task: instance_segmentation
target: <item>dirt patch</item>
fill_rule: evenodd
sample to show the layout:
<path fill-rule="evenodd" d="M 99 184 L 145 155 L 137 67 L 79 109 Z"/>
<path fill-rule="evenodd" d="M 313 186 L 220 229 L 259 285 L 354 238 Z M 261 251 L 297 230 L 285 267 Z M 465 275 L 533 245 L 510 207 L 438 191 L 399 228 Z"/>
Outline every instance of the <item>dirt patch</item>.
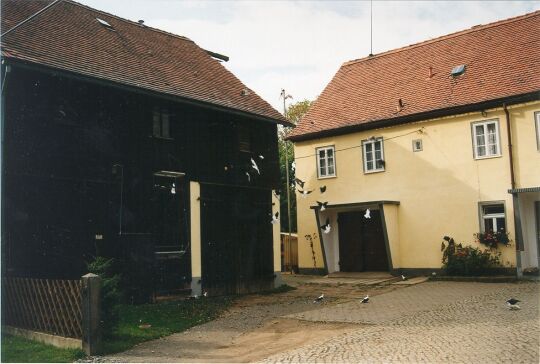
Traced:
<path fill-rule="evenodd" d="M 298 284 L 296 290 L 268 295 L 250 295 L 239 298 L 233 306 L 219 319 L 161 339 L 143 343 L 127 351 L 107 358 L 112 361 L 133 362 L 252 362 L 305 345 L 324 341 L 330 338 L 363 327 L 359 324 L 331 322 L 310 322 L 283 317 L 292 314 L 320 309 L 324 307 L 361 298 L 366 294 L 374 296 L 400 288 L 392 284 L 373 286 L 352 285 L 348 284 L 339 285 L 311 284 Z M 325 298 L 322 302 L 314 303 L 314 299 L 324 292 Z"/>
<path fill-rule="evenodd" d="M 252 331 L 243 334 L 235 338 L 230 345 L 224 346 L 217 348 L 211 352 L 202 353 L 196 357 L 192 358 L 183 358 L 182 361 L 215 362 L 252 362 L 263 359 L 271 355 L 296 348 L 305 345 L 324 341 L 329 338 L 358 328 L 360 325 L 336 323 L 316 323 L 291 319 L 278 319 L 264 324 L 263 326 Z"/>

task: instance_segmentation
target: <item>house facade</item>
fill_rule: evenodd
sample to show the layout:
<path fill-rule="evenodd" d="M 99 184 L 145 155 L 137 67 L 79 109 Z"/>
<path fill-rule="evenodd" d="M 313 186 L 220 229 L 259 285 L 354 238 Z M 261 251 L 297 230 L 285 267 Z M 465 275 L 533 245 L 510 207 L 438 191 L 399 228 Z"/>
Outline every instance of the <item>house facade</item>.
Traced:
<path fill-rule="evenodd" d="M 277 125 L 288 123 L 281 115 L 239 80 L 220 63 L 227 58 L 201 48 L 189 39 L 145 26 L 143 22 L 133 22 L 67 0 L 26 2 L 2 0 L 2 274 L 17 277 L 75 279 L 86 273 L 86 265 L 97 256 L 116 258 L 119 270 L 133 295 L 183 291 L 199 294 L 204 290 L 212 294 L 242 292 L 270 288 L 279 280 L 280 262 L 279 224 L 271 224 L 271 216 L 279 207 L 274 192 L 279 184 Z"/>
<path fill-rule="evenodd" d="M 512 271 L 538 267 L 540 252 L 540 88 L 539 61 L 527 55 L 540 51 L 540 36 L 531 30 L 540 27 L 540 13 L 536 12 L 519 17 L 481 26 L 344 64 L 291 135 L 295 148 L 296 176 L 305 183 L 303 190 L 313 191 L 297 200 L 298 208 L 299 264 L 301 272 L 322 274 L 335 272 L 384 271 L 395 273 L 429 273 L 439 270 L 442 264 L 441 242 L 444 236 L 451 236 L 458 242 L 482 248 L 487 248 L 476 240 L 475 234 L 489 232 L 509 233 L 511 244 L 498 246 L 503 264 Z"/>

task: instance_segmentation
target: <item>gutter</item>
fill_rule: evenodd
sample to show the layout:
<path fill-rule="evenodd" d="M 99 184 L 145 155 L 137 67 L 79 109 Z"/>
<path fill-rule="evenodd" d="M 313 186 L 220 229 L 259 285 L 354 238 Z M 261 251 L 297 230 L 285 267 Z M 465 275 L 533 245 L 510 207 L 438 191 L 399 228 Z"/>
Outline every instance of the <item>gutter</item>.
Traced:
<path fill-rule="evenodd" d="M 370 130 L 431 119 L 458 114 L 481 111 L 487 109 L 500 107 L 502 103 L 508 105 L 540 100 L 540 91 L 532 92 L 495 99 L 472 104 L 456 106 L 442 109 L 432 110 L 415 114 L 389 119 L 385 119 L 372 121 L 325 130 L 288 137 L 287 140 L 295 142 L 311 140 L 326 137 L 342 135 L 354 132 Z"/>

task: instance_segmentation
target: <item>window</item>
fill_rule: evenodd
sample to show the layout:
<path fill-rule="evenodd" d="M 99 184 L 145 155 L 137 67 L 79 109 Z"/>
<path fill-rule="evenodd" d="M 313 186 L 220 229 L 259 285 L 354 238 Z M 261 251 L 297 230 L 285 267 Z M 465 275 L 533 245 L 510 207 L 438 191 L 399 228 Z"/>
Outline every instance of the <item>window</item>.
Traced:
<path fill-rule="evenodd" d="M 498 122 L 495 120 L 485 122 L 473 123 L 472 127 L 474 150 L 474 157 L 477 159 L 488 158 L 502 155 L 500 151 L 499 135 Z"/>
<path fill-rule="evenodd" d="M 251 152 L 251 139 L 250 130 L 247 126 L 243 125 L 238 125 L 238 132 L 239 150 L 242 152 Z"/>
<path fill-rule="evenodd" d="M 536 124 L 536 146 L 540 152 L 540 111 L 538 111 L 534 113 L 534 120 Z"/>
<path fill-rule="evenodd" d="M 502 230 L 506 230 L 506 224 L 504 204 L 502 203 L 481 203 L 480 207 L 481 219 L 481 226 L 482 232 L 498 232 Z"/>
<path fill-rule="evenodd" d="M 423 151 L 422 144 L 422 140 L 420 139 L 416 139 L 418 140 L 413 140 L 413 152 Z"/>
<path fill-rule="evenodd" d="M 371 138 L 370 140 L 365 140 L 362 142 L 363 150 L 364 172 L 367 173 L 383 171 L 385 170 L 385 166 L 383 146 L 383 138 Z"/>
<path fill-rule="evenodd" d="M 335 150 L 333 146 L 329 147 L 317 148 L 316 152 L 317 156 L 318 177 L 321 178 L 331 177 L 335 177 Z"/>
<path fill-rule="evenodd" d="M 158 107 L 155 107 L 153 111 L 153 136 L 161 138 L 171 138 L 170 131 L 170 116 L 167 109 Z"/>

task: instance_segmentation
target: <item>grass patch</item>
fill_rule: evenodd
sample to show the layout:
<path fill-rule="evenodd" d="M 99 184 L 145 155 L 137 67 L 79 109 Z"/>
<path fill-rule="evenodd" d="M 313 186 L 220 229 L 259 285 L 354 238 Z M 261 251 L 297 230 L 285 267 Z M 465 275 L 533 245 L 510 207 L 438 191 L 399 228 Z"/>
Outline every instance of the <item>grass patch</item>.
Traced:
<path fill-rule="evenodd" d="M 85 356 L 84 352 L 79 349 L 62 349 L 49 345 L 27 339 L 17 336 L 2 334 L 1 355 L 1 362 L 72 362 Z"/>
<path fill-rule="evenodd" d="M 139 343 L 173 334 L 215 319 L 226 309 L 230 306 L 233 301 L 231 297 L 211 297 L 188 300 L 139 305 L 119 305 L 119 322 L 111 337 L 104 338 L 103 343 L 104 354 L 109 354 L 124 351 Z M 147 328 L 139 328 L 144 324 L 152 325 Z"/>

